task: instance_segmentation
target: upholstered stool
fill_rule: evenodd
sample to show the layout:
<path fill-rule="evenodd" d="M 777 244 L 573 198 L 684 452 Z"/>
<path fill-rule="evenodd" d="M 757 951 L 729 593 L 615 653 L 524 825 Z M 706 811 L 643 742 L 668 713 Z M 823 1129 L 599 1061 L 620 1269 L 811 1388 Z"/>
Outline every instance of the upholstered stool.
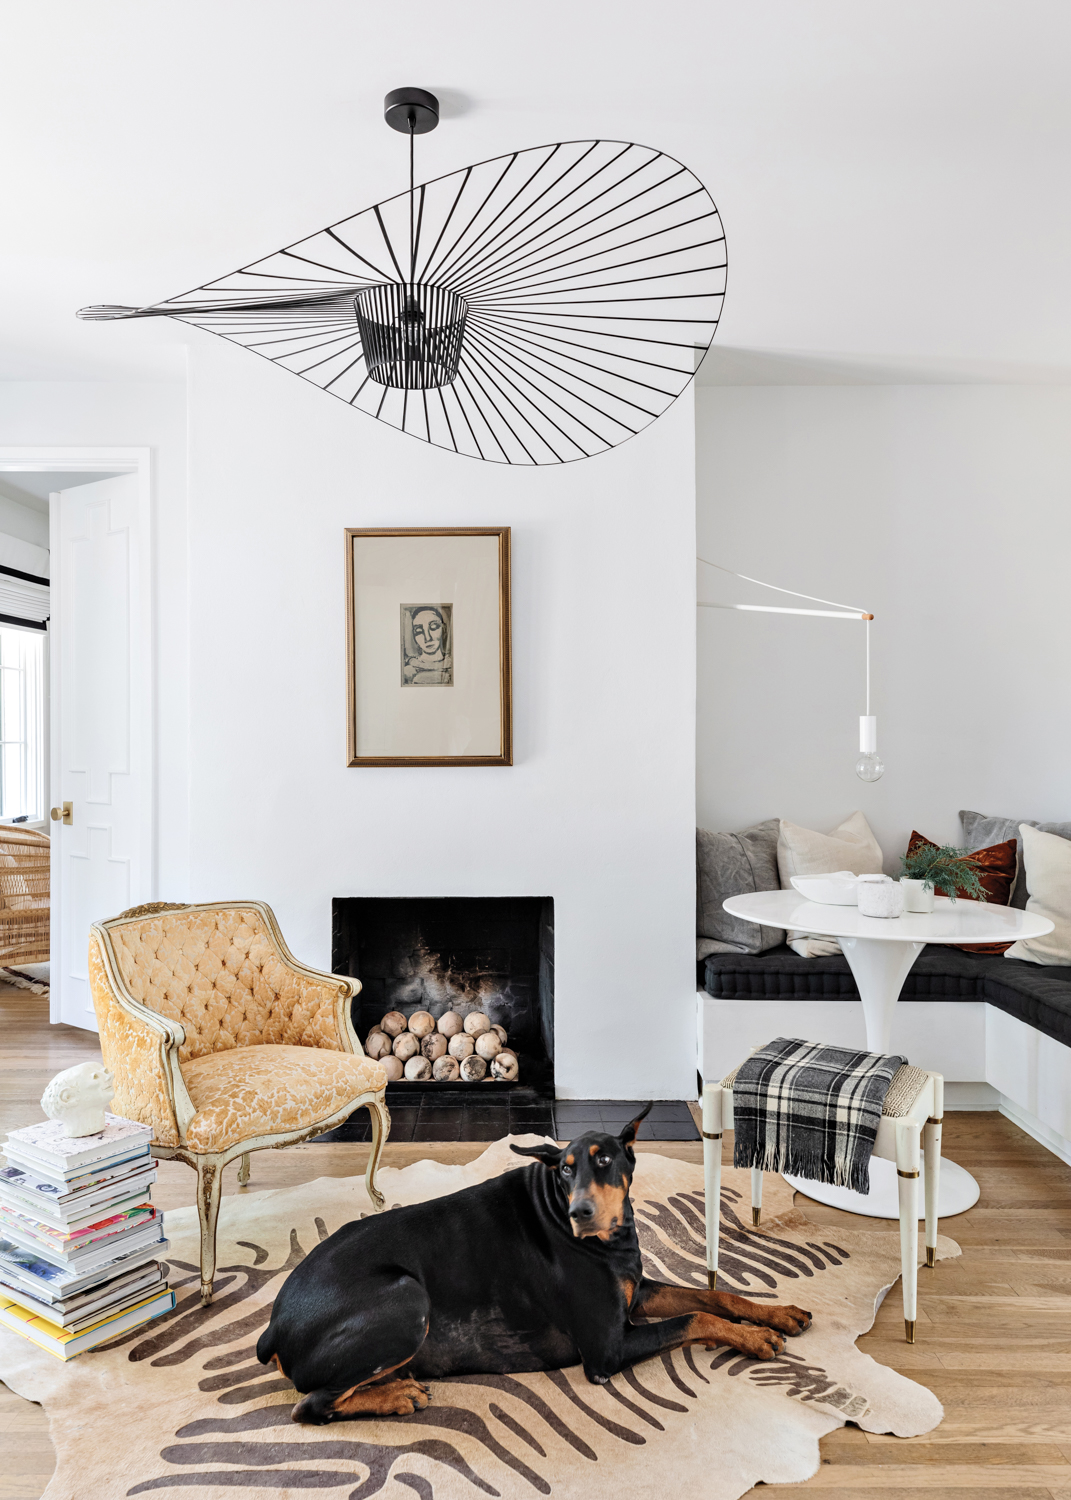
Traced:
<path fill-rule="evenodd" d="M 927 1268 L 936 1264 L 941 1131 L 943 1112 L 943 1077 L 905 1064 L 894 1075 L 885 1100 L 872 1155 L 897 1163 L 903 1294 L 906 1339 L 913 1344 L 916 1329 L 920 1158 L 925 1151 L 925 1247 Z M 703 1130 L 708 1281 L 714 1287 L 718 1269 L 723 1132 L 733 1129 L 733 1088 L 738 1067 L 719 1083 L 706 1083 L 703 1092 Z M 752 1221 L 758 1227 L 761 1217 L 763 1171 L 755 1167 L 751 1172 Z"/>

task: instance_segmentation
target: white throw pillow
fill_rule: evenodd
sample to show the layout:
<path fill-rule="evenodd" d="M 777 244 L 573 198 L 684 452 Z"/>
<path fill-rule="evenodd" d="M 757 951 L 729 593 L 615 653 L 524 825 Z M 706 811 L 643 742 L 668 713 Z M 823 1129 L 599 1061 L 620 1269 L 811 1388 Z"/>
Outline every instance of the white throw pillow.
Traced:
<path fill-rule="evenodd" d="M 857 810 L 829 834 L 825 835 L 781 819 L 777 850 L 779 876 L 782 889 L 791 889 L 791 877 L 830 874 L 846 870 L 857 875 L 882 872 L 883 854 L 863 814 Z M 787 942 L 802 957 L 815 957 L 839 954 L 842 950 L 836 938 L 799 931 L 789 931 Z"/>
<path fill-rule="evenodd" d="M 1019 959 L 1042 965 L 1061 966 L 1071 965 L 1071 840 L 1022 824 L 1019 829 L 1023 842 L 1023 861 L 1028 897 L 1025 910 L 1055 922 L 1054 930 L 1045 936 L 1017 941 L 1005 952 L 1005 958 Z"/>
<path fill-rule="evenodd" d="M 847 869 L 856 875 L 882 873 L 883 854 L 863 814 L 857 810 L 829 834 L 822 834 L 781 819 L 777 851 L 779 873 L 782 889 L 791 889 L 791 876 L 798 877 L 827 874 Z"/>

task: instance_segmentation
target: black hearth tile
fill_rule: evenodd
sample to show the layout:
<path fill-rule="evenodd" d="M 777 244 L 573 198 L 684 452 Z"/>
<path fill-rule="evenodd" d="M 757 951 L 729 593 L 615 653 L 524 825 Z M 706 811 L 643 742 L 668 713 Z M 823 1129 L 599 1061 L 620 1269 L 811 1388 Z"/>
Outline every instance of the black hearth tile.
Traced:
<path fill-rule="evenodd" d="M 506 1121 L 504 1116 L 497 1121 L 477 1121 L 467 1118 L 461 1129 L 460 1140 L 467 1142 L 489 1142 L 501 1139 L 509 1133 Z"/>
<path fill-rule="evenodd" d="M 600 1117 L 600 1109 L 590 1101 L 570 1100 L 557 1100 L 554 1106 L 559 1118 L 568 1118 L 587 1119 Z"/>
<path fill-rule="evenodd" d="M 490 1106 L 482 1104 L 466 1106 L 464 1112 L 467 1120 L 504 1125 L 508 1123 L 510 1111 L 507 1105 Z"/>
<path fill-rule="evenodd" d="M 600 1134 L 605 1133 L 601 1120 L 589 1121 L 562 1121 L 559 1116 L 557 1124 L 556 1139 L 569 1140 L 577 1139 L 581 1136 L 590 1133 Z"/>
<path fill-rule="evenodd" d="M 313 1144 L 321 1143 L 325 1144 L 348 1143 L 368 1143 L 371 1139 L 370 1128 L 366 1122 L 362 1124 L 358 1121 L 348 1121 L 330 1131 L 313 1139 Z"/>
<path fill-rule="evenodd" d="M 352 1129 L 344 1124 L 320 1136 L 313 1138 L 312 1144 L 325 1144 L 330 1145 L 348 1143 L 367 1144 L 371 1137 L 365 1133 L 357 1133 L 356 1128 Z"/>
<path fill-rule="evenodd" d="M 510 1120 L 517 1123 L 536 1122 L 554 1122 L 554 1110 L 549 1104 L 541 1107 L 525 1107 L 519 1110 L 510 1110 L 509 1115 Z"/>
<path fill-rule="evenodd" d="M 693 1122 L 682 1123 L 668 1122 L 656 1122 L 652 1127 L 647 1127 L 645 1121 L 645 1127 L 641 1129 L 638 1138 L 643 1140 L 680 1141 L 698 1141 L 701 1137 Z"/>
<path fill-rule="evenodd" d="M 647 1116 L 647 1120 L 668 1119 L 677 1119 L 691 1116 L 686 1103 L 682 1101 L 661 1101 L 653 1104 Z"/>
<path fill-rule="evenodd" d="M 426 1142 L 435 1142 L 458 1141 L 462 1138 L 460 1121 L 453 1124 L 447 1124 L 437 1119 L 433 1121 L 426 1120 L 420 1123 L 413 1136 L 413 1141 Z"/>
<path fill-rule="evenodd" d="M 422 1108 L 417 1124 L 418 1131 L 431 1124 L 438 1126 L 449 1127 L 460 1124 L 467 1114 L 463 1107 L 456 1105 L 451 1108 L 437 1107 L 433 1109 Z"/>

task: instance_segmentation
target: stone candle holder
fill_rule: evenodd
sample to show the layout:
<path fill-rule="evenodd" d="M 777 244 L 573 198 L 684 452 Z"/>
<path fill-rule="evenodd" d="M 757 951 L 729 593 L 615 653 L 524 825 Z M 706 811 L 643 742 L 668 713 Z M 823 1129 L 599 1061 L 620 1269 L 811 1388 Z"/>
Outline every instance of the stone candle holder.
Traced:
<path fill-rule="evenodd" d="M 898 917 L 902 914 L 904 907 L 904 894 L 899 883 L 884 875 L 864 876 L 858 878 L 857 888 L 858 898 L 858 909 L 861 915 L 891 919 Z"/>

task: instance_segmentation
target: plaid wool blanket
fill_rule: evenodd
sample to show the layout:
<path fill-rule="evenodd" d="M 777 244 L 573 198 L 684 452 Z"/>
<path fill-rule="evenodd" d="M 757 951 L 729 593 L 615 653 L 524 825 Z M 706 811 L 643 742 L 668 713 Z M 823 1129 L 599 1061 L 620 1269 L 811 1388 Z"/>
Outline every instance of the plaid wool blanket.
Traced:
<path fill-rule="evenodd" d="M 779 1037 L 750 1056 L 738 1069 L 732 1089 L 735 1136 L 734 1165 L 784 1173 L 850 1188 L 863 1194 L 869 1193 L 869 1165 L 883 1104 L 893 1076 L 906 1060 L 902 1057 L 870 1053 Z"/>

